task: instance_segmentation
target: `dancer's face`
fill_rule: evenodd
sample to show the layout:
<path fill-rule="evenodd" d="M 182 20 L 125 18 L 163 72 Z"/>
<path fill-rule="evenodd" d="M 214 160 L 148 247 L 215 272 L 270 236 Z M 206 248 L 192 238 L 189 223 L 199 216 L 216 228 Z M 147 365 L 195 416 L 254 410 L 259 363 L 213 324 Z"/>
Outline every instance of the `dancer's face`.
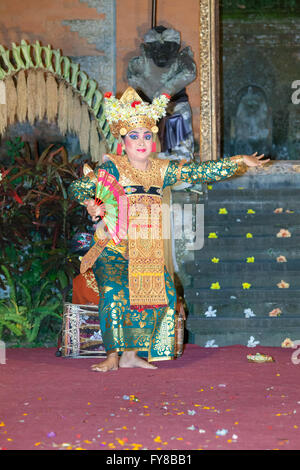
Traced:
<path fill-rule="evenodd" d="M 125 151 L 129 159 L 129 160 L 139 162 L 145 162 L 149 157 L 152 151 L 152 133 L 146 128 L 138 128 L 131 131 L 125 136 L 124 143 L 125 147 Z"/>

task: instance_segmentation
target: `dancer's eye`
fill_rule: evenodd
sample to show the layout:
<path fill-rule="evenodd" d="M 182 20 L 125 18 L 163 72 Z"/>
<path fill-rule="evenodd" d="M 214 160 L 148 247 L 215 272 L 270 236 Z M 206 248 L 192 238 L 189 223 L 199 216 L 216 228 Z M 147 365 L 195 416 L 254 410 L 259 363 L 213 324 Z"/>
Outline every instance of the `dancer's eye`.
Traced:
<path fill-rule="evenodd" d="M 138 135 L 136 134 L 129 134 L 129 137 L 133 140 L 137 140 L 138 139 Z"/>
<path fill-rule="evenodd" d="M 147 134 L 144 136 L 145 140 L 151 140 L 152 136 L 151 134 Z"/>

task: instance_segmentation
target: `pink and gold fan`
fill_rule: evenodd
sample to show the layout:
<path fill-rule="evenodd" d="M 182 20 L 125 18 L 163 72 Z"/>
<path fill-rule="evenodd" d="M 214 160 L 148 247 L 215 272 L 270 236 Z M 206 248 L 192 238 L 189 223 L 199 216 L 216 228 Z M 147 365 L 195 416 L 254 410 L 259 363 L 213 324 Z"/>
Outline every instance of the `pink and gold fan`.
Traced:
<path fill-rule="evenodd" d="M 95 201 L 97 205 L 104 205 L 104 215 L 101 222 L 104 224 L 113 240 L 115 244 L 117 244 L 126 237 L 128 226 L 128 200 L 123 187 L 118 182 L 115 177 L 103 169 L 99 169 L 98 172 L 97 182 L 95 196 Z"/>

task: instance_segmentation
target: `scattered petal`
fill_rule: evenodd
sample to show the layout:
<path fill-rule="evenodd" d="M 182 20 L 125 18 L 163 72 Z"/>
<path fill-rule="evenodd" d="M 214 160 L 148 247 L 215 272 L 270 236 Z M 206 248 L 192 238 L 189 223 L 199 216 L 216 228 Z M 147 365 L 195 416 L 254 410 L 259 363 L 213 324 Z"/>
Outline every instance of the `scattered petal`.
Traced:
<path fill-rule="evenodd" d="M 214 257 L 210 260 L 214 263 L 218 263 L 219 262 L 219 258 Z"/>
<path fill-rule="evenodd" d="M 209 232 L 208 238 L 216 238 L 214 239 L 218 238 L 218 236 L 215 232 L 211 232 L 210 234 Z"/>
<path fill-rule="evenodd" d="M 216 317 L 216 314 L 217 310 L 213 310 L 213 307 L 211 306 L 209 306 L 207 311 L 203 314 L 207 317 Z"/>
<path fill-rule="evenodd" d="M 252 233 L 247 233 L 246 236 L 246 238 L 253 238 L 253 237 Z"/>
<path fill-rule="evenodd" d="M 254 263 L 255 261 L 255 257 L 247 257 L 247 261 L 245 262 L 250 263 Z"/>
<path fill-rule="evenodd" d="M 277 308 L 273 309 L 273 310 L 269 312 L 269 317 L 275 317 L 280 316 L 280 315 L 282 312 L 280 308 Z"/>
<path fill-rule="evenodd" d="M 276 234 L 277 238 L 286 238 L 291 237 L 291 232 L 290 234 L 289 230 L 285 229 L 280 229 L 280 231 Z"/>
<path fill-rule="evenodd" d="M 187 427 L 187 429 L 192 431 L 196 430 L 195 426 L 193 425 L 189 427 Z"/>
<path fill-rule="evenodd" d="M 277 284 L 277 287 L 280 288 L 289 288 L 290 286 L 291 285 L 283 280 L 281 280 L 281 282 Z"/>
<path fill-rule="evenodd" d="M 228 430 L 226 429 L 220 429 L 222 430 L 217 430 L 216 433 L 216 435 L 221 436 L 225 436 L 228 432 Z"/>
<path fill-rule="evenodd" d="M 286 348 L 294 348 L 294 344 L 292 340 L 290 338 L 286 338 L 281 344 L 281 347 Z"/>
<path fill-rule="evenodd" d="M 249 308 L 248 309 L 244 309 L 245 318 L 255 317 L 256 316 L 253 311 Z"/>
<path fill-rule="evenodd" d="M 205 345 L 205 347 L 219 347 L 217 346 L 219 345 L 215 344 L 215 340 L 214 339 L 212 340 L 208 340 Z"/>
<path fill-rule="evenodd" d="M 253 209 L 248 209 L 247 214 L 254 214 L 257 212 L 253 210 L 251 210 Z"/>
<path fill-rule="evenodd" d="M 226 208 L 220 208 L 219 210 L 219 214 L 228 214 L 228 212 Z"/>
<path fill-rule="evenodd" d="M 246 282 L 245 282 L 242 284 L 244 290 L 245 289 L 250 289 L 251 288 L 251 284 Z"/>
<path fill-rule="evenodd" d="M 216 282 L 211 284 L 210 289 L 217 290 L 221 288 L 219 282 Z"/>
<path fill-rule="evenodd" d="M 283 255 L 281 255 L 276 258 L 277 262 L 287 262 L 287 260 L 285 256 Z"/>
<path fill-rule="evenodd" d="M 255 341 L 255 338 L 252 336 L 251 336 L 248 341 L 247 346 L 248 347 L 256 347 L 257 344 L 259 344 L 259 341 Z"/>
<path fill-rule="evenodd" d="M 277 208 L 272 212 L 277 213 L 282 213 L 283 212 L 283 208 Z"/>

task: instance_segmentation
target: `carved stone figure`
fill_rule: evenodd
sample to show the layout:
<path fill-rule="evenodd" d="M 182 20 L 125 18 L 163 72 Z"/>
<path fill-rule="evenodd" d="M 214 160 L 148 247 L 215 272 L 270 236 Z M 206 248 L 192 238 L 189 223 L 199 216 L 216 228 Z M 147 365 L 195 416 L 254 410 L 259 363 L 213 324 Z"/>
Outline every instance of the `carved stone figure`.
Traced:
<path fill-rule="evenodd" d="M 181 44 L 180 33 L 174 29 L 158 26 L 145 33 L 144 41 L 141 45 L 141 55 L 133 58 L 129 61 L 127 75 L 128 83 L 139 92 L 143 99 L 149 101 L 163 93 L 169 94 L 172 98 L 167 111 L 167 116 L 162 122 L 160 130 L 161 152 L 159 156 L 169 158 L 175 156 L 191 160 L 194 149 L 194 143 L 191 114 L 191 110 L 185 88 L 189 84 L 196 78 L 196 67 L 190 46 L 180 50 Z"/>
<path fill-rule="evenodd" d="M 256 151 L 262 153 L 269 154 L 271 150 L 272 140 L 272 124 L 271 111 L 267 104 L 265 97 L 262 91 L 249 86 L 246 92 L 244 93 L 239 102 L 235 118 L 234 132 L 235 144 L 234 152 L 238 154 L 247 153 L 251 154 Z"/>

